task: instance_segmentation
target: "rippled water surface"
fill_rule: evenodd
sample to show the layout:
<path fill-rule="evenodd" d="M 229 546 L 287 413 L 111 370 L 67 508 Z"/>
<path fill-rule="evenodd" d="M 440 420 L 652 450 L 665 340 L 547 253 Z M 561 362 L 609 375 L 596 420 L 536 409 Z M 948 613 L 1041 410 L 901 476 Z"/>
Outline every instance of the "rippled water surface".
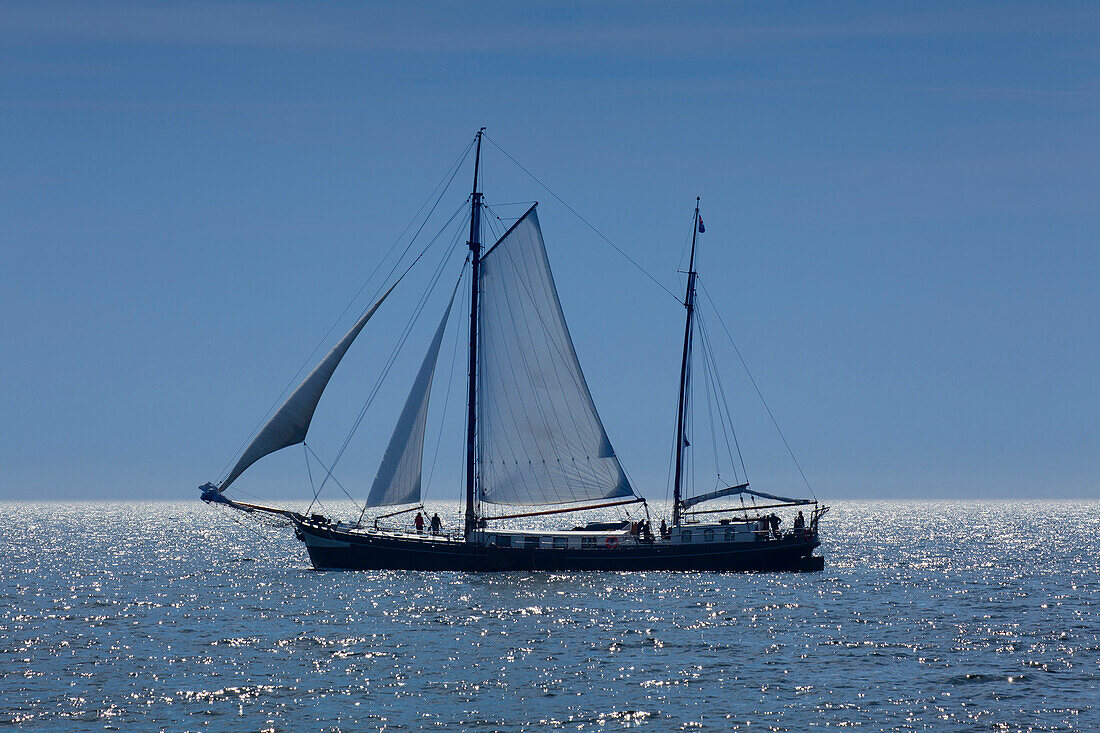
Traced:
<path fill-rule="evenodd" d="M 528 729 L 559 726 L 574 730 L 647 729 L 789 730 L 848 725 L 873 730 L 1100 730 L 1100 503 L 838 504 L 824 522 L 826 571 L 818 574 L 488 574 L 313 571 L 290 530 L 232 523 L 226 513 L 195 504 L 8 504 L 0 516 L 0 724 L 19 729 L 112 730 L 291 730 Z"/>

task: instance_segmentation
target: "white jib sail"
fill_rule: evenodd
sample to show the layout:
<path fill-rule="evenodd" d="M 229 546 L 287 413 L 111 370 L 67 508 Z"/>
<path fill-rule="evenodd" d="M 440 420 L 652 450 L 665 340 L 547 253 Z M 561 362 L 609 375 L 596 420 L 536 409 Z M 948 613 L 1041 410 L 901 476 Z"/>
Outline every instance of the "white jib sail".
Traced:
<path fill-rule="evenodd" d="M 441 343 L 454 299 L 453 295 L 421 365 L 388 445 L 365 505 L 373 507 L 398 505 L 420 501 L 421 495 L 423 449 L 430 392 Z"/>
<path fill-rule="evenodd" d="M 248 446 L 225 481 L 218 488 L 223 492 L 248 468 L 259 459 L 273 452 L 304 441 L 316 407 L 332 375 L 354 340 L 396 285 L 396 283 L 366 311 L 343 338 L 313 370 L 274 414 Z"/>
<path fill-rule="evenodd" d="M 634 493 L 609 441 L 584 378 L 558 297 L 534 206 L 482 257 L 480 275 L 478 423 L 481 500 L 492 504 L 543 505 L 630 496 Z"/>

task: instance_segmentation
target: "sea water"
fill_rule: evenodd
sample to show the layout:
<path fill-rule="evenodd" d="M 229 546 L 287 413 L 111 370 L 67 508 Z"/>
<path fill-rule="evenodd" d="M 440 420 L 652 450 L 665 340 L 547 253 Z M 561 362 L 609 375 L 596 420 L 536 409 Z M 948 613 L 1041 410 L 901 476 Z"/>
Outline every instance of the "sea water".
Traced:
<path fill-rule="evenodd" d="M 1100 503 L 837 503 L 823 522 L 825 572 L 812 574 L 316 572 L 291 529 L 258 525 L 196 502 L 181 504 L 11 504 L 0 506 L 0 727 L 31 730 L 213 730 L 218 731 L 517 730 L 559 727 L 571 730 L 801 730 L 842 726 L 873 730 L 1100 730 Z M 457 505 L 440 512 L 453 527 Z"/>

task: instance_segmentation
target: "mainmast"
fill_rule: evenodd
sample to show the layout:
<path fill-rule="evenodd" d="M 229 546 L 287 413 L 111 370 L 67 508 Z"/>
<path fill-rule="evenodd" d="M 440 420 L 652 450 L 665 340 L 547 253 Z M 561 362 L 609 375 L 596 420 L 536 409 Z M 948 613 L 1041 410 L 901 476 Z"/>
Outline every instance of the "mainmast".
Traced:
<path fill-rule="evenodd" d="M 478 333 L 479 277 L 481 250 L 480 234 L 481 194 L 478 189 L 479 181 L 480 151 L 484 126 L 476 133 L 476 152 L 471 205 L 470 232 L 468 244 L 471 252 L 471 303 L 470 308 L 468 390 L 466 464 L 466 481 L 465 536 L 469 536 L 476 526 L 477 520 L 475 508 L 477 475 L 476 456 L 478 361 Z"/>
<path fill-rule="evenodd" d="M 690 388 L 691 361 L 696 273 L 694 267 L 697 234 L 699 230 L 699 197 L 693 218 L 693 232 L 686 293 L 684 304 L 687 311 L 679 390 L 676 436 L 675 464 L 672 525 L 680 525 L 681 500 L 683 477 L 683 465 L 684 453 L 688 443 L 685 431 L 685 421 L 687 404 Z"/>

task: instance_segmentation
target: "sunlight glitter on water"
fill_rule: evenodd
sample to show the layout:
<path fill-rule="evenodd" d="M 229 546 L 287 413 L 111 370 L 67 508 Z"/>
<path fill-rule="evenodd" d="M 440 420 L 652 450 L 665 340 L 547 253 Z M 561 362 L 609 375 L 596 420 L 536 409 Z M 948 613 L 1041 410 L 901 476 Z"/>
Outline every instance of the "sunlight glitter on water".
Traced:
<path fill-rule="evenodd" d="M 392 728 L 535 729 L 553 725 L 575 730 L 708 728 L 788 730 L 853 725 L 875 730 L 1100 730 L 1100 504 L 1026 503 L 866 503 L 837 505 L 825 526 L 826 571 L 818 574 L 500 573 L 314 572 L 290 530 L 232 523 L 225 514 L 198 504 L 5 505 L 0 523 L 4 552 L 0 599 L 0 668 L 4 692 L 0 723 L 20 729 L 362 730 Z"/>

